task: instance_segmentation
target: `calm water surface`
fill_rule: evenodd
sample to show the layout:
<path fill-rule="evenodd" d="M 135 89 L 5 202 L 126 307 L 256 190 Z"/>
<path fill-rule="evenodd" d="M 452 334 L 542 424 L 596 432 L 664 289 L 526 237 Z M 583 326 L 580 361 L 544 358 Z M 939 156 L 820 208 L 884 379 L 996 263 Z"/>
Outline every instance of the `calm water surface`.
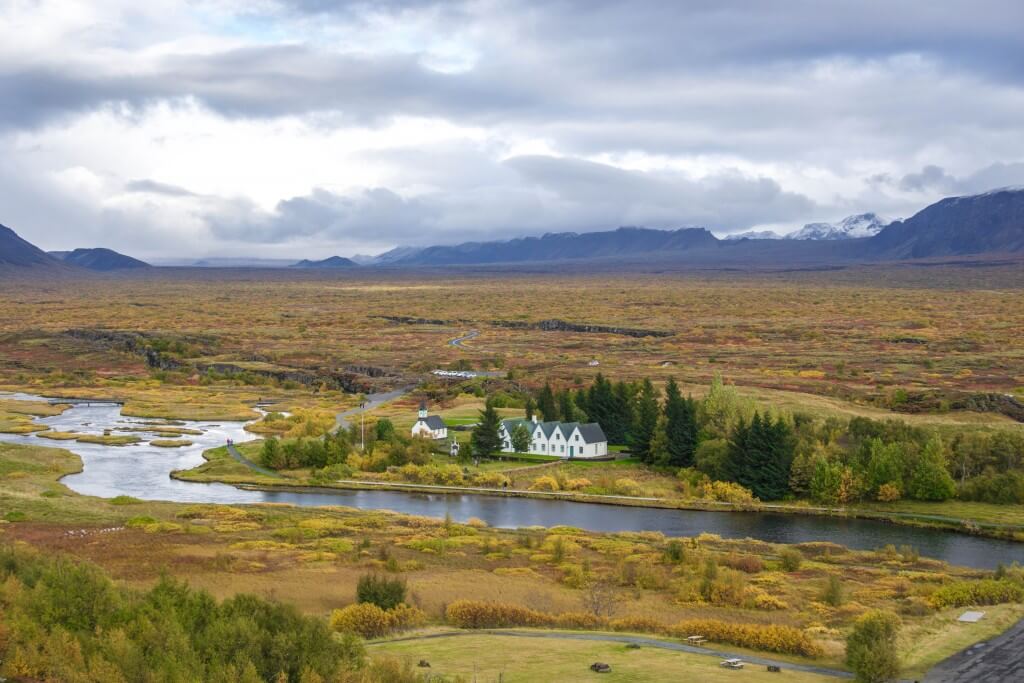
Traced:
<path fill-rule="evenodd" d="M 877 521 L 765 513 L 688 511 L 624 507 L 553 500 L 540 500 L 497 496 L 424 494 L 389 491 L 247 491 L 229 485 L 181 482 L 168 477 L 171 471 L 202 465 L 202 451 L 225 443 L 228 438 L 243 442 L 251 437 L 239 422 L 187 421 L 178 426 L 203 432 L 182 437 L 195 443 L 179 450 L 149 446 L 147 441 L 161 436 L 155 433 L 137 433 L 145 442 L 129 446 L 113 447 L 69 441 L 57 442 L 30 435 L 0 434 L 0 442 L 63 447 L 83 458 L 83 472 L 65 477 L 62 482 L 77 493 L 105 497 L 128 495 L 142 499 L 180 502 L 245 503 L 289 503 L 301 506 L 338 505 L 437 517 L 447 514 L 459 522 L 475 516 L 498 528 L 568 525 L 594 531 L 659 531 L 671 536 L 691 536 L 706 532 L 729 538 L 751 538 L 780 543 L 827 541 L 858 549 L 873 549 L 890 544 L 915 546 L 923 555 L 967 566 L 990 569 L 1001 563 L 1024 562 L 1024 545 L 943 531 L 899 526 Z M 100 434 L 106 429 L 145 429 L 151 421 L 122 416 L 119 404 L 78 404 L 58 416 L 36 420 L 56 430 Z M 17 394 L 15 398 L 45 400 L 39 397 Z"/>

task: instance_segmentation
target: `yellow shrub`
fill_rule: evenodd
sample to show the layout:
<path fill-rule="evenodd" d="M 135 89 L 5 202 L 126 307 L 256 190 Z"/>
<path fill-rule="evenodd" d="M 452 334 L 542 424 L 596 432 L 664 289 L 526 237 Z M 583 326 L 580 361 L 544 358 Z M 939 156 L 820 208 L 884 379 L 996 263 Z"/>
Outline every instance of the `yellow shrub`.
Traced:
<path fill-rule="evenodd" d="M 371 603 L 356 603 L 333 612 L 330 619 L 330 625 L 333 630 L 340 632 L 353 632 L 365 638 L 379 638 L 391 633 L 421 626 L 426 620 L 425 614 L 417 608 L 401 604 L 390 610 L 385 610 Z"/>
<path fill-rule="evenodd" d="M 641 496 L 643 491 L 638 483 L 632 479 L 624 478 L 620 478 L 615 481 L 614 486 L 614 490 L 617 495 L 626 496 Z"/>
<path fill-rule="evenodd" d="M 459 600 L 450 604 L 446 610 L 446 619 L 449 624 L 462 628 L 493 628 L 527 626 L 537 627 L 554 625 L 555 617 L 524 607 L 507 603 L 466 600 Z"/>
<path fill-rule="evenodd" d="M 693 619 L 682 621 L 673 626 L 671 630 L 677 637 L 683 638 L 693 635 L 700 635 L 711 641 L 759 650 L 812 657 L 816 657 L 822 654 L 822 648 L 803 631 L 790 626 L 728 622 L 712 619 Z"/>
<path fill-rule="evenodd" d="M 529 490 L 534 491 L 543 491 L 554 492 L 559 490 L 559 486 L 557 480 L 553 477 L 544 475 L 544 476 L 537 477 L 529 487 Z"/>

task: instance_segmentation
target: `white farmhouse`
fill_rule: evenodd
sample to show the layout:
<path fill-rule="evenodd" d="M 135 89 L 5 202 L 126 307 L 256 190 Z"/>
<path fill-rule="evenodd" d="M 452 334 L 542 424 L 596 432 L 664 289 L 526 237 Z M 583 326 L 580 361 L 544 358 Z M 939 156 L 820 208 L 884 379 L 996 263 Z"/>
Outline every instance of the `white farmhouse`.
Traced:
<path fill-rule="evenodd" d="M 608 455 L 607 439 L 599 424 L 593 423 L 538 422 L 535 416 L 532 420 L 516 419 L 503 420 L 499 431 L 502 441 L 502 452 L 514 452 L 511 434 L 518 424 L 522 424 L 531 432 L 529 452 L 533 454 L 551 455 L 566 458 L 594 458 Z"/>
<path fill-rule="evenodd" d="M 446 424 L 440 416 L 436 415 L 428 415 L 427 407 L 425 402 L 421 402 L 419 408 L 418 419 L 411 429 L 411 435 L 415 437 L 419 436 L 436 440 L 441 440 L 446 439 L 448 434 Z"/>

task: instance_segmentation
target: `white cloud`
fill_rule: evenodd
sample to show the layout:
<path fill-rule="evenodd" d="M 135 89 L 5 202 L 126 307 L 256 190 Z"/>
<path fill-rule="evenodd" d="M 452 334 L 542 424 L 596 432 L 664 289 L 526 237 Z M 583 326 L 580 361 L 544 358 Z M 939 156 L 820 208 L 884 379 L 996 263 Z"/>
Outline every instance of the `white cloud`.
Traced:
<path fill-rule="evenodd" d="M 789 227 L 864 210 L 905 216 L 944 194 L 1024 182 L 1024 90 L 1019 81 L 1024 55 L 1014 28 L 1024 21 L 1024 5 L 1008 1 L 891 4 L 840 0 L 824 11 L 810 0 L 793 0 L 769 7 L 737 2 L 687 4 L 468 0 L 361 2 L 334 0 L 152 0 L 14 0 L 0 6 L 0 156 L 0 220 L 48 248 L 104 243 L 146 257 L 224 253 L 311 255 L 304 250 L 366 251 L 400 244 L 503 237 L 554 230 L 607 229 L 626 223 L 665 227 L 699 223 L 721 232 L 761 226 Z"/>

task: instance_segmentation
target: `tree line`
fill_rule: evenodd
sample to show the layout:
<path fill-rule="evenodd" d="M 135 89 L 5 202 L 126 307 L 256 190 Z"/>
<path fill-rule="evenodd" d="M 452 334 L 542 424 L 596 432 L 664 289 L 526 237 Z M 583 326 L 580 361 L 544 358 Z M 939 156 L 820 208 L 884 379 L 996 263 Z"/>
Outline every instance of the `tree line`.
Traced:
<path fill-rule="evenodd" d="M 632 454 L 647 465 L 677 469 L 692 468 L 715 480 L 739 483 L 761 499 L 810 498 L 825 504 L 842 504 L 864 500 L 893 501 L 905 498 L 938 502 L 954 497 L 1000 503 L 1024 503 L 1024 434 L 1007 430 L 964 430 L 944 439 L 935 429 L 911 426 L 900 420 L 875 420 L 868 418 L 821 418 L 803 413 L 783 414 L 762 410 L 716 376 L 702 400 L 683 395 L 672 378 L 661 391 L 648 379 L 636 382 L 612 381 L 599 374 L 589 387 L 554 389 L 548 383 L 524 401 L 527 418 L 537 414 L 540 419 L 600 423 L 611 445 L 626 445 Z"/>

